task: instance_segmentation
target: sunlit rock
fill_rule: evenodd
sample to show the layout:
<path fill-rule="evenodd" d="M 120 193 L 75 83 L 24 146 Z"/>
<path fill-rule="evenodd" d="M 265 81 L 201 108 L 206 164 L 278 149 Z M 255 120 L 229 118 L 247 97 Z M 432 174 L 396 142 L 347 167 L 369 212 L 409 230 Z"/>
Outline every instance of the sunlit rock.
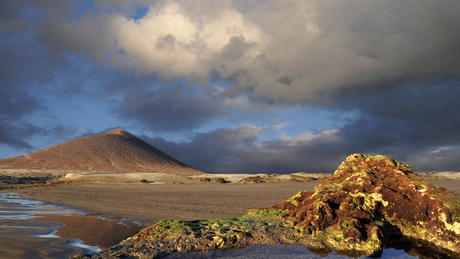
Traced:
<path fill-rule="evenodd" d="M 268 207 L 250 211 L 245 215 L 234 218 L 203 220 L 191 222 L 166 220 L 144 229 L 138 234 L 124 241 L 118 246 L 106 251 L 92 255 L 93 259 L 114 256 L 131 256 L 160 255 L 176 252 L 222 250 L 257 245 L 302 244 L 310 248 L 332 250 L 349 255 L 378 255 L 388 242 L 393 242 L 398 239 L 417 243 L 426 248 L 431 247 L 436 254 L 443 253 L 448 257 L 457 258 L 460 253 L 460 196 L 446 189 L 425 182 L 408 166 L 384 156 L 367 156 L 359 154 L 352 154 L 342 163 L 331 177 L 319 182 L 314 192 L 301 191 L 290 199 Z"/>

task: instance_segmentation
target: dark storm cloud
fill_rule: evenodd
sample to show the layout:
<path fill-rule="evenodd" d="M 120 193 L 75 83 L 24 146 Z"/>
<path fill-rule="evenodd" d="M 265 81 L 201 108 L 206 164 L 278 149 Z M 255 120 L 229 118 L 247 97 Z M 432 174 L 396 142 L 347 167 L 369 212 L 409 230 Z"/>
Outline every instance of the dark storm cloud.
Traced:
<path fill-rule="evenodd" d="M 47 59 L 42 47 L 34 38 L 35 24 L 40 18 L 40 11 L 36 8 L 51 6 L 53 1 L 1 1 L 0 6 L 0 118 L 0 143 L 17 149 L 31 151 L 35 148 L 29 141 L 36 137 L 61 137 L 69 133 L 70 127 L 52 124 L 49 120 L 43 123 L 37 123 L 37 120 L 31 121 L 32 117 L 46 116 L 42 118 L 53 116 L 47 106 L 46 99 L 41 96 L 49 91 L 45 85 L 54 79 L 55 75 L 52 71 L 53 64 Z"/>
<path fill-rule="evenodd" d="M 227 92 L 236 95 L 245 92 L 274 101 L 287 101 L 292 103 L 319 104 L 318 98 L 329 99 L 329 95 L 341 88 L 352 88 L 359 84 L 363 91 L 374 91 L 379 82 L 390 83 L 401 80 L 416 80 L 442 76 L 458 75 L 460 70 L 460 37 L 457 31 L 460 22 L 459 3 L 452 1 L 366 1 L 354 0 L 350 1 L 314 1 L 285 3 L 277 1 L 247 2 L 242 5 L 237 1 L 231 2 L 171 1 L 161 2 L 151 7 L 144 17 L 135 20 L 125 16 L 110 13 L 84 16 L 82 21 L 53 24 L 51 32 L 58 32 L 59 37 L 55 37 L 56 44 L 83 51 L 98 59 L 109 53 L 114 54 L 105 60 L 112 65 L 132 69 L 142 74 L 154 73 L 165 78 L 181 78 L 205 84 L 211 79 L 211 74 L 216 73 L 233 84 Z M 79 41 L 72 41 L 73 38 L 83 38 Z"/>
<path fill-rule="evenodd" d="M 37 133 L 37 129 L 39 131 L 42 129 L 33 125 L 27 124 L 21 124 L 18 126 L 14 126 L 10 123 L 2 121 L 0 124 L 0 131 L 2 132 L 0 135 L 0 144 L 4 144 L 18 149 L 27 149 L 32 150 L 34 147 L 24 140 L 30 139 L 30 137 Z"/>
<path fill-rule="evenodd" d="M 185 143 L 177 143 L 168 141 L 162 138 L 150 138 L 146 136 L 141 136 L 142 139 L 172 156 L 198 169 L 209 173 L 226 172 L 246 172 L 245 170 L 241 171 L 243 167 L 247 170 L 252 170 L 244 167 L 248 164 L 236 153 L 241 151 L 245 148 L 252 148 L 254 145 L 260 130 L 252 126 L 247 125 L 236 128 L 220 129 L 207 133 L 200 133 L 196 134 L 192 141 Z"/>
<path fill-rule="evenodd" d="M 361 116 L 341 130 L 345 138 L 349 139 L 355 136 L 362 136 L 386 133 L 387 131 L 388 139 L 393 139 L 393 142 L 399 142 L 416 143 L 420 145 L 443 145 L 448 143 L 457 144 L 460 142 L 460 136 L 457 129 L 460 125 L 460 118 L 454 111 L 460 109 L 460 102 L 457 101 L 460 96 L 460 81 L 457 79 L 447 79 L 443 80 L 424 82 L 411 82 L 396 88 L 389 88 L 376 94 L 358 94 L 348 97 L 342 97 L 345 106 L 354 109 L 359 109 Z"/>
<path fill-rule="evenodd" d="M 124 101 L 125 105 L 119 110 L 124 119 L 135 120 L 149 129 L 162 132 L 167 131 L 171 132 L 185 130 L 191 130 L 198 127 L 207 122 L 220 116 L 224 113 L 224 106 L 219 99 L 208 96 L 210 98 L 202 97 L 195 97 L 189 92 L 181 87 L 177 87 L 169 90 L 143 91 L 133 93 L 127 92 L 124 95 Z"/>
<path fill-rule="evenodd" d="M 37 110 L 44 108 L 37 101 L 37 100 L 29 96 L 21 90 L 19 90 L 14 93 L 7 92 L 0 88 L 0 144 L 5 144 L 16 148 L 29 149 L 33 148 L 26 140 L 37 134 L 41 133 L 42 129 L 41 128 L 28 123 L 22 119 L 24 116 L 32 114 Z"/>
<path fill-rule="evenodd" d="M 44 109 L 39 100 L 27 93 L 27 89 L 23 86 L 30 83 L 27 78 L 36 76 L 37 81 L 47 72 L 40 64 L 34 65 L 34 56 L 37 47 L 32 43 L 27 35 L 18 34 L 14 36 L 15 32 L 11 29 L 19 29 L 13 26 L 7 29 L 7 32 L 0 34 L 0 128 L 0 144 L 5 144 L 17 148 L 22 148 L 29 149 L 33 147 L 25 140 L 40 132 L 40 129 L 24 120 L 25 116 L 33 114 L 35 111 Z M 9 4 L 2 2 L 2 6 L 12 13 L 7 14 L 2 10 L 0 14 L 1 18 L 0 22 L 3 30 L 6 26 L 3 20 L 6 14 L 10 18 L 17 18 L 20 8 L 15 5 Z"/>
<path fill-rule="evenodd" d="M 345 150 L 340 144 L 339 140 L 330 139 L 334 132 L 322 132 L 308 139 L 287 139 L 264 141 L 259 141 L 259 137 L 263 134 L 263 130 L 250 125 L 244 125 L 239 127 L 223 128 L 206 133 L 199 133 L 189 142 L 176 143 L 159 137 L 153 138 L 143 135 L 142 139 L 163 151 L 192 166 L 208 173 L 291 173 L 303 171 L 312 172 L 333 172 L 340 163 Z"/>
<path fill-rule="evenodd" d="M 204 133 L 196 133 L 189 142 L 177 143 L 161 138 L 148 139 L 152 144 L 183 161 L 207 172 L 259 172 L 332 171 L 348 154 L 356 152 L 387 155 L 420 168 L 456 169 L 460 167 L 457 157 L 460 149 L 459 83 L 460 65 L 460 2 L 419 0 L 345 1 L 211 1 L 189 0 L 175 1 L 129 1 L 0 1 L 0 143 L 16 148 L 32 148 L 29 140 L 37 136 L 62 137 L 69 132 L 69 124 L 58 127 L 51 109 L 53 101 L 71 100 L 73 96 L 97 102 L 115 112 L 115 116 L 151 132 L 174 133 L 188 131 L 192 134 L 203 125 L 224 121 L 239 125 L 260 114 L 303 105 L 338 113 L 351 113 L 347 120 L 337 121 L 338 127 L 308 135 L 307 130 L 295 129 L 297 136 L 285 136 L 265 141 L 265 131 L 250 125 L 212 130 Z"/>
<path fill-rule="evenodd" d="M 158 138 L 147 140 L 152 144 L 191 165 L 206 172 L 284 173 L 301 171 L 316 172 L 333 172 L 346 156 L 353 153 L 362 153 L 371 155 L 382 154 L 411 165 L 416 171 L 446 170 L 458 171 L 460 164 L 458 157 L 460 150 L 460 119 L 456 111 L 460 110 L 460 84 L 456 78 L 449 79 L 403 83 L 397 86 L 383 88 L 377 95 L 357 90 L 338 93 L 335 109 L 355 112 L 336 131 L 325 131 L 305 137 L 262 141 L 263 131 L 248 125 L 235 128 L 221 129 L 211 132 L 198 134 L 189 142 L 177 143 Z"/>
<path fill-rule="evenodd" d="M 455 111 L 460 110 L 460 104 L 458 100 L 460 96 L 460 83 L 457 78 L 450 78 L 425 81 L 404 83 L 396 87 L 389 87 L 382 90 L 377 94 L 363 93 L 359 92 L 343 94 L 340 101 L 347 109 L 353 109 L 359 111 L 359 115 L 341 128 L 339 135 L 347 144 L 347 145 L 363 152 L 381 153 L 391 155 L 404 160 L 413 160 L 414 155 L 436 157 L 435 150 L 447 146 L 458 146 L 460 142 L 460 134 L 458 130 L 460 126 L 460 117 Z M 453 163 L 439 166 L 445 170 L 455 170 Z M 450 156 L 455 157 L 455 152 L 451 152 Z M 445 157 L 450 155 L 445 153 L 441 155 Z M 422 167 L 426 165 L 414 165 Z M 456 167 L 460 166 L 457 161 Z"/>

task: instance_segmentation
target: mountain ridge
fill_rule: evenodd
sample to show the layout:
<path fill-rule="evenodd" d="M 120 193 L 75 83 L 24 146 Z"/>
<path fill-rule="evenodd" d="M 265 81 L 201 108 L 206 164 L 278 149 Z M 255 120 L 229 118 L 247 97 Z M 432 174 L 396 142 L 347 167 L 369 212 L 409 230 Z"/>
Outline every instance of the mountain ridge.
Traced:
<path fill-rule="evenodd" d="M 25 169 L 58 170 L 97 171 L 110 172 L 141 172 L 164 173 L 183 175 L 195 175 L 204 173 L 174 158 L 121 128 L 118 128 L 99 135 L 95 135 L 82 137 L 55 145 L 23 156 L 19 156 L 0 160 L 0 169 Z"/>

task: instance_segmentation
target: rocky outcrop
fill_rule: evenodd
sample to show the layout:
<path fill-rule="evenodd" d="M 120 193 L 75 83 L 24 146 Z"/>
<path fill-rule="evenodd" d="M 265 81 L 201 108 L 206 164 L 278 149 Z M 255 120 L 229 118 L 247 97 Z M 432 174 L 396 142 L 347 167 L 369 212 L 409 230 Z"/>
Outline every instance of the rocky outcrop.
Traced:
<path fill-rule="evenodd" d="M 317 174 L 299 173 L 295 173 L 291 174 L 287 174 L 281 175 L 282 174 L 263 175 L 259 175 L 246 177 L 238 181 L 237 183 L 249 184 L 268 183 L 291 182 L 308 182 L 320 180 L 324 179 L 330 176 L 330 174 L 322 173 Z"/>
<path fill-rule="evenodd" d="M 339 167 L 331 177 L 320 182 L 313 192 L 301 192 L 289 200 L 263 209 L 272 210 L 287 210 L 283 217 L 293 219 L 293 226 L 300 228 L 304 231 L 306 245 L 320 248 L 325 247 L 340 250 L 356 250 L 368 255 L 379 252 L 392 235 L 398 234 L 427 241 L 439 247 L 455 252 L 460 254 L 460 196 L 446 189 L 425 182 L 407 165 L 401 164 L 387 157 L 381 156 L 367 156 L 355 154 L 348 157 Z M 318 238 L 324 239 L 320 242 L 316 242 Z"/>
<path fill-rule="evenodd" d="M 446 189 L 425 182 L 408 166 L 384 156 L 368 156 L 355 154 L 348 157 L 339 167 L 332 176 L 320 182 L 313 192 L 301 191 L 292 198 L 269 207 L 251 211 L 238 218 L 206 220 L 192 222 L 176 221 L 162 221 L 143 230 L 138 234 L 107 251 L 92 255 L 93 259 L 114 256 L 129 256 L 142 257 L 148 255 L 158 256 L 172 252 L 220 250 L 243 247 L 249 245 L 272 244 L 302 244 L 314 249 L 328 249 L 351 255 L 378 255 L 387 243 L 399 238 L 420 244 L 425 247 L 432 246 L 436 250 L 435 254 L 442 254 L 443 258 L 457 258 L 460 254 L 460 196 Z"/>

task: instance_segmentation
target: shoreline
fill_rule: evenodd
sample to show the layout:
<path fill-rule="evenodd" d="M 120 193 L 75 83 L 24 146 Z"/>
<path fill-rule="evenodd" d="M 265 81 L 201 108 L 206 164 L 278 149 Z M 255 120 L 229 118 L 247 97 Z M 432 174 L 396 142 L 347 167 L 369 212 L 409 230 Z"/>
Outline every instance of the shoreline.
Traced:
<path fill-rule="evenodd" d="M 319 181 L 297 183 L 293 182 L 275 183 L 245 184 L 152 184 L 130 183 L 89 183 L 73 185 L 61 185 L 50 188 L 39 188 L 7 190 L 24 196 L 28 198 L 79 210 L 89 215 L 95 215 L 110 219 L 123 219 L 146 226 L 153 224 L 164 219 L 178 219 L 190 221 L 203 219 L 236 217 L 244 214 L 249 210 L 269 206 L 288 199 L 295 195 L 300 191 L 312 191 Z M 460 181 L 454 180 L 427 180 L 427 182 L 446 188 L 460 194 Z"/>
<path fill-rule="evenodd" d="M 295 195 L 300 191 L 312 191 L 319 181 L 298 183 L 289 182 L 281 183 L 240 184 L 153 184 L 127 183 L 62 185 L 49 188 L 39 188 L 12 190 L 4 191 L 18 194 L 30 199 L 41 201 L 48 204 L 79 211 L 89 216 L 93 215 L 105 219 L 121 219 L 138 224 L 143 227 L 149 226 L 165 219 L 178 219 L 186 221 L 236 217 L 244 214 L 249 210 L 269 206 L 288 199 Z M 460 181 L 450 180 L 428 180 L 428 182 L 447 188 L 460 194 Z M 35 251 L 41 247 L 43 241 L 33 239 L 20 246 L 30 254 L 29 247 Z M 27 219 L 28 224 L 33 224 L 34 219 Z M 50 258 L 54 256 L 46 256 L 42 258 Z"/>
<path fill-rule="evenodd" d="M 252 184 L 151 184 L 129 183 L 64 185 L 51 188 L 37 188 L 13 190 L 7 190 L 22 195 L 30 199 L 38 200 L 48 203 L 79 210 L 89 215 L 95 215 L 110 219 L 123 219 L 146 226 L 153 224 L 164 219 L 196 220 L 208 218 L 220 218 L 240 216 L 250 210 L 272 205 L 285 200 L 295 195 L 301 190 L 308 190 L 312 191 L 318 181 L 302 183 L 274 183 Z"/>

